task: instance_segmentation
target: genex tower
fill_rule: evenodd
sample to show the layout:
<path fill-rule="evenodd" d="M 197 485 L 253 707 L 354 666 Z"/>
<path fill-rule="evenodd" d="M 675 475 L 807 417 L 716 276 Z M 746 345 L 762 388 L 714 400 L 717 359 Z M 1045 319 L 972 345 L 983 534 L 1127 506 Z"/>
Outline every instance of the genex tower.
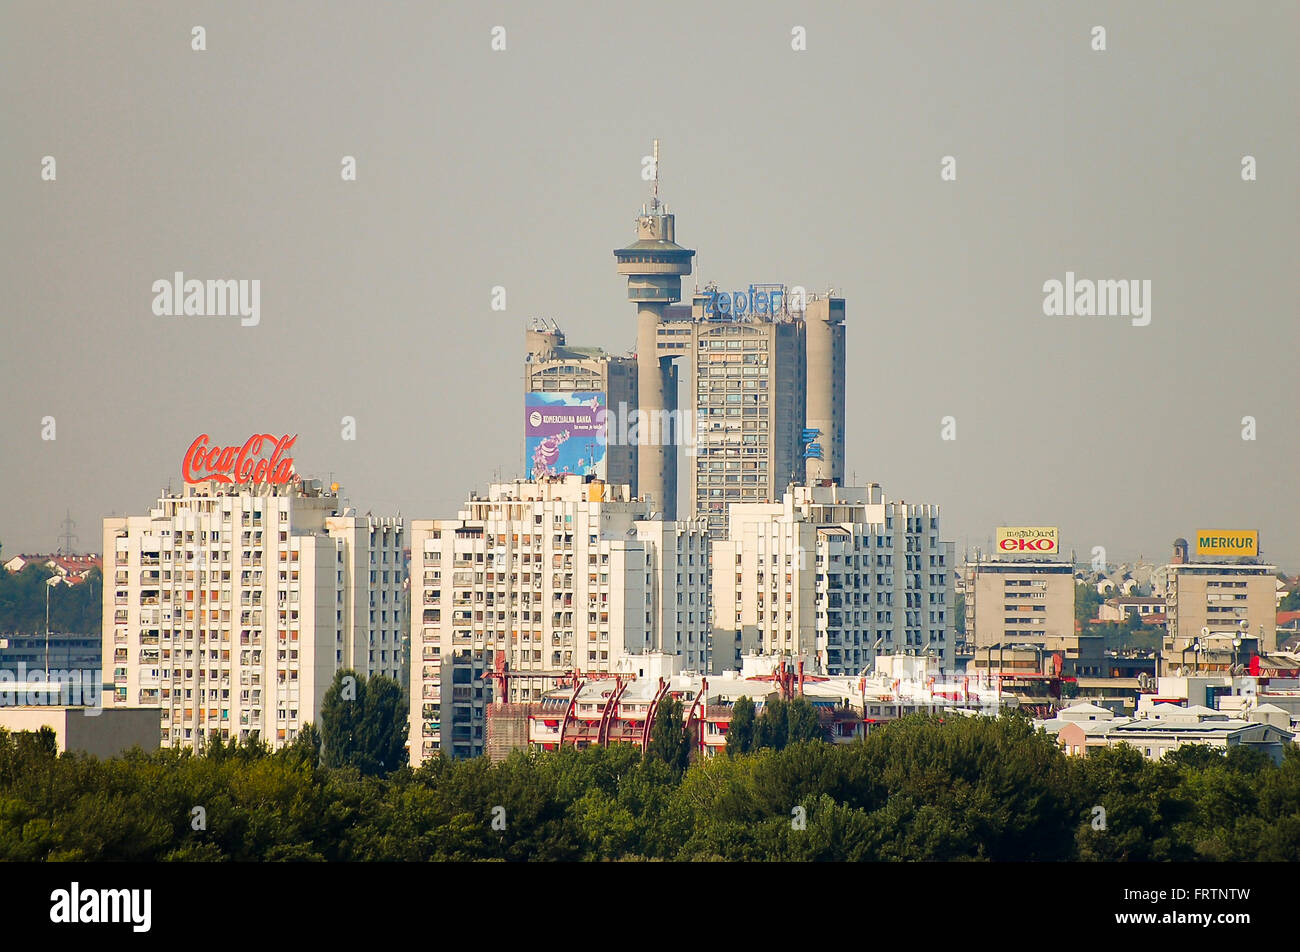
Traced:
<path fill-rule="evenodd" d="M 637 343 L 639 415 L 637 419 L 638 493 L 651 498 L 664 520 L 676 519 L 676 436 L 671 429 L 677 402 L 677 373 L 671 357 L 657 358 L 658 325 L 663 321 L 667 307 L 681 299 L 681 277 L 691 273 L 694 251 L 675 244 L 674 218 L 659 201 L 659 142 L 655 139 L 653 151 L 654 173 L 651 204 L 637 217 L 637 240 L 625 248 L 614 250 L 619 274 L 628 276 L 628 299 L 637 304 Z"/>

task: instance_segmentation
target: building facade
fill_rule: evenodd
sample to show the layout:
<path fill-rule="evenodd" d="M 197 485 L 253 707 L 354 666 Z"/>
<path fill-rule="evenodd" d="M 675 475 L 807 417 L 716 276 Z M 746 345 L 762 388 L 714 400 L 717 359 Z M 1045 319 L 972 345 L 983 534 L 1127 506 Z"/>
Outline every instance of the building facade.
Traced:
<path fill-rule="evenodd" d="M 1247 662 L 1251 654 L 1277 651 L 1275 580 L 1277 567 L 1273 565 L 1218 562 L 1176 562 L 1168 566 L 1165 597 L 1167 627 L 1162 646 L 1160 673 L 1169 673 L 1173 666 L 1207 665 L 1222 668 Z"/>
<path fill-rule="evenodd" d="M 1014 560 L 977 561 L 966 563 L 965 603 L 967 642 L 975 649 L 999 645 L 1036 645 L 1049 652 L 1078 648 L 1075 633 L 1075 583 L 1072 564 L 1065 562 Z"/>
<path fill-rule="evenodd" d="M 624 655 L 661 651 L 677 655 L 686 669 L 708 670 L 708 535 L 703 523 L 652 521 L 653 501 L 632 499 L 629 488 L 571 476 L 544 482 L 519 481 L 491 486 L 486 497 L 471 496 L 456 519 L 412 521 L 412 658 L 420 677 L 412 679 L 410 752 L 412 765 L 442 753 L 455 757 L 477 756 L 486 750 L 486 708 L 491 702 L 528 703 L 574 672 L 610 672 Z"/>
<path fill-rule="evenodd" d="M 400 519 L 360 516 L 342 507 L 340 497 L 314 480 L 289 485 L 200 483 L 162 497 L 148 515 L 104 519 L 105 576 L 102 637 L 106 704 L 160 708 L 163 745 L 197 746 L 218 733 L 225 740 L 261 739 L 276 748 L 291 742 L 305 722 L 318 722 L 322 699 L 337 671 L 350 668 L 363 675 L 384 674 L 404 684 L 403 641 L 404 528 Z"/>
<path fill-rule="evenodd" d="M 886 722 L 917 712 L 996 715 L 1015 706 L 1014 699 L 1002 691 L 999 678 L 956 677 L 942 670 L 937 657 L 880 656 L 870 671 L 859 676 L 815 676 L 772 657 L 746 656 L 741 667 L 713 676 L 679 672 L 651 654 L 640 670 L 595 680 L 572 682 L 549 692 L 527 712 L 506 711 L 505 717 L 525 717 L 527 730 L 518 732 L 516 745 L 551 751 L 565 745 L 580 748 L 626 742 L 645 749 L 659 705 L 671 698 L 682 703 L 684 736 L 691 738 L 694 757 L 709 758 L 725 750 L 735 702 L 744 696 L 754 702 L 757 714 L 774 699 L 805 698 L 817 714 L 826 741 L 838 744 L 855 743 Z"/>
<path fill-rule="evenodd" d="M 692 362 L 688 391 L 690 419 L 695 420 L 695 437 L 687 465 L 689 512 L 706 520 L 715 539 L 725 535 L 731 504 L 776 502 L 789 484 L 803 482 L 805 469 L 801 439 L 805 424 L 806 378 L 804 324 L 786 317 L 778 320 L 729 321 L 697 320 L 690 323 Z"/>
<path fill-rule="evenodd" d="M 889 502 L 877 484 L 864 487 L 792 486 L 780 503 L 733 503 L 727 537 L 714 543 L 712 596 L 714 612 L 713 659 L 715 672 L 740 663 L 745 654 L 773 655 L 804 661 L 812 672 L 826 676 L 857 675 L 880 655 L 928 655 L 949 671 L 953 661 L 953 545 L 940 540 L 939 506 Z"/>
<path fill-rule="evenodd" d="M 636 412 L 638 405 L 638 374 L 636 358 L 611 355 L 598 348 L 568 347 L 563 333 L 557 325 L 538 321 L 526 331 L 524 382 L 526 412 L 559 393 L 585 396 L 600 395 L 609 421 L 621 419 Z M 599 453 L 600 459 L 593 476 L 616 485 L 630 485 L 634 496 L 637 492 L 637 448 L 634 441 L 617 439 L 619 427 L 609 427 L 616 439 L 606 438 L 601 446 L 587 445 L 581 450 L 588 458 Z M 533 466 L 532 453 L 525 452 L 525 472 L 531 472 Z"/>

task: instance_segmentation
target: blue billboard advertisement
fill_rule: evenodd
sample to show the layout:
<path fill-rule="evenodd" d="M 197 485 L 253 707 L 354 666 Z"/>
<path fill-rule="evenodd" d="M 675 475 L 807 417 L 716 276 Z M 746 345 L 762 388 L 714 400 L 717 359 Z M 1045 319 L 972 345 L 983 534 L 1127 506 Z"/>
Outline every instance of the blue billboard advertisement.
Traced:
<path fill-rule="evenodd" d="M 606 479 L 606 394 L 602 392 L 573 391 L 569 392 L 534 392 L 525 394 L 525 462 L 530 478 L 535 479 L 572 473 Z"/>

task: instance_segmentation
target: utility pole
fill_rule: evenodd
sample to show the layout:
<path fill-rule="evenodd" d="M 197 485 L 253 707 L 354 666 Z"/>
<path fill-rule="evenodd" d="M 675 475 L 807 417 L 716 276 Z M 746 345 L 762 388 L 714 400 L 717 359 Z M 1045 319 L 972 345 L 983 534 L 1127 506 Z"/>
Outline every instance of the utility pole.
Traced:
<path fill-rule="evenodd" d="M 45 629 L 45 672 L 48 680 L 48 675 L 50 667 L 50 595 L 53 584 L 58 576 L 45 580 L 45 606 L 46 610 Z"/>
<path fill-rule="evenodd" d="M 61 524 L 61 528 L 65 531 L 58 537 L 63 544 L 60 550 L 61 554 L 68 555 L 73 553 L 73 543 L 79 539 L 72 531 L 76 524 L 71 518 L 69 509 L 64 520 Z"/>

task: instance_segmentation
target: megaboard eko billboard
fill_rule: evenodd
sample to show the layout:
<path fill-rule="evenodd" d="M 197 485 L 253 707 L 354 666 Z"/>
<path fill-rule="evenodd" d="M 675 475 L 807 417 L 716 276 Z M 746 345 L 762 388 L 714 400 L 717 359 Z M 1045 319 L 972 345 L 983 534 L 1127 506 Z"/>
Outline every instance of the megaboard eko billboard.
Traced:
<path fill-rule="evenodd" d="M 1059 554 L 1058 527 L 997 527 L 996 548 L 1001 554 Z"/>

